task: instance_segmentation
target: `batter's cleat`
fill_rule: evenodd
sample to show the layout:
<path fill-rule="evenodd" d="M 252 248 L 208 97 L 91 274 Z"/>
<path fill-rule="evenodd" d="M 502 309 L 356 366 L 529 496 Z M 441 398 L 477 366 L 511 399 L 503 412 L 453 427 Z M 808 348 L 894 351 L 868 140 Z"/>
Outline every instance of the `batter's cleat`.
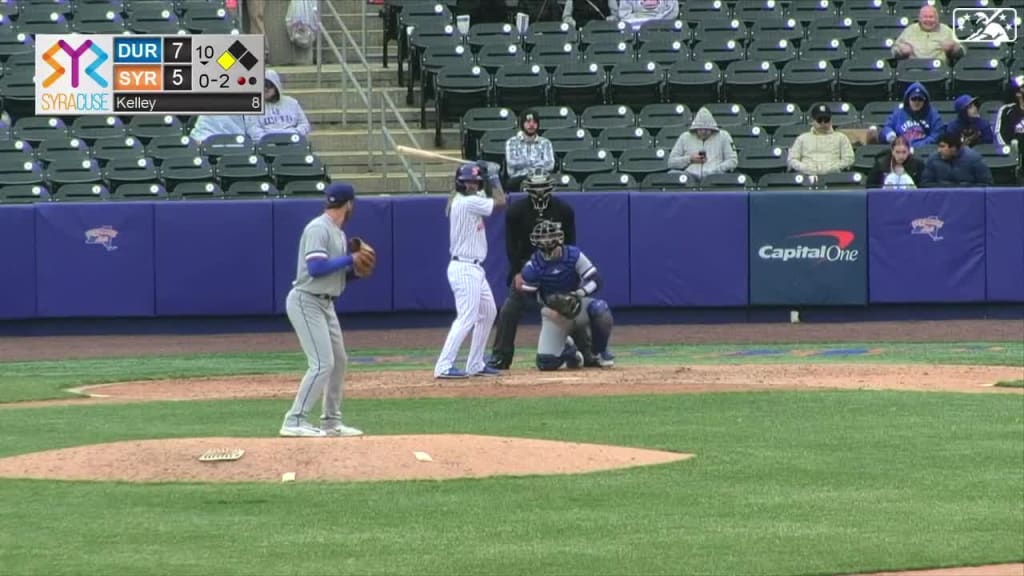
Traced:
<path fill-rule="evenodd" d="M 486 366 L 481 370 L 472 374 L 472 376 L 479 377 L 489 377 L 500 376 L 503 374 L 500 370 L 493 368 L 489 366 Z"/>
<path fill-rule="evenodd" d="M 468 373 L 465 372 L 455 367 L 451 367 L 445 371 L 440 374 L 435 376 L 435 378 L 442 379 L 465 379 L 469 377 Z"/>
<path fill-rule="evenodd" d="M 324 429 L 325 435 L 329 437 L 354 437 L 361 436 L 364 434 L 362 430 L 341 424 Z"/>
<path fill-rule="evenodd" d="M 596 358 L 598 365 L 603 368 L 609 368 L 613 367 L 615 363 L 614 360 L 615 357 L 609 352 L 605 351 L 600 353 Z"/>
<path fill-rule="evenodd" d="M 282 426 L 278 434 L 282 437 L 325 437 L 326 435 L 323 430 L 309 424 L 302 424 L 298 426 Z"/>

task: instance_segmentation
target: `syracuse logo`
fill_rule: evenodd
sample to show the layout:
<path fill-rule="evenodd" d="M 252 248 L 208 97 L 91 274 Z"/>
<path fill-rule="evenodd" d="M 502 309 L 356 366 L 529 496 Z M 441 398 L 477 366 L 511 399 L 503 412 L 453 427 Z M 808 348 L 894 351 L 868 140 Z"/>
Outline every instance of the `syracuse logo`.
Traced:
<path fill-rule="evenodd" d="M 939 232 L 944 226 L 944 221 L 935 216 L 930 216 L 916 219 L 911 222 L 912 229 L 910 233 L 918 235 L 926 235 L 932 238 L 933 241 L 939 241 L 943 239 L 943 236 L 939 236 Z"/>
<path fill-rule="evenodd" d="M 85 75 L 89 77 L 101 88 L 107 88 L 109 83 L 98 71 L 99 67 L 109 59 L 109 55 L 91 40 L 86 40 L 74 48 L 62 38 L 43 53 L 42 58 L 54 71 L 43 81 L 42 87 L 49 88 L 68 71 L 53 57 L 60 51 L 66 53 L 71 61 L 71 76 L 70 80 L 72 88 L 79 88 L 81 81 L 80 75 L 82 64 L 81 59 L 89 51 L 94 57 L 93 61 L 84 70 Z"/>
<path fill-rule="evenodd" d="M 103 246 L 107 252 L 114 251 L 119 248 L 113 244 L 114 240 L 120 233 L 110 225 L 106 225 L 101 227 L 90 229 L 85 231 L 85 243 L 90 245 L 94 244 Z"/>
<path fill-rule="evenodd" d="M 850 262 L 857 261 L 859 256 L 859 250 L 849 248 L 855 240 L 855 232 L 847 230 L 836 230 L 831 229 L 814 231 L 791 235 L 790 238 L 830 238 L 834 240 L 834 244 L 822 244 L 815 246 L 800 244 L 793 247 L 776 247 L 770 244 L 762 245 L 757 252 L 758 256 L 764 260 L 779 260 L 784 262 L 792 260 L 808 260 L 822 262 Z"/>

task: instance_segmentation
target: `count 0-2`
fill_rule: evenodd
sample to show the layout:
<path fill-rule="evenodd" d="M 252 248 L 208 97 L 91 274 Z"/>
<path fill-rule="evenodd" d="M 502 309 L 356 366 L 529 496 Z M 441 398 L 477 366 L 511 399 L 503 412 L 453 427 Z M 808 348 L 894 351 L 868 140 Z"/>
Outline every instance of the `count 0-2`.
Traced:
<path fill-rule="evenodd" d="M 213 77 L 205 73 L 201 73 L 198 78 L 199 86 L 201 88 L 208 88 L 211 84 L 215 85 L 219 83 L 219 88 L 229 88 L 229 76 L 223 73 L 217 76 Z"/>

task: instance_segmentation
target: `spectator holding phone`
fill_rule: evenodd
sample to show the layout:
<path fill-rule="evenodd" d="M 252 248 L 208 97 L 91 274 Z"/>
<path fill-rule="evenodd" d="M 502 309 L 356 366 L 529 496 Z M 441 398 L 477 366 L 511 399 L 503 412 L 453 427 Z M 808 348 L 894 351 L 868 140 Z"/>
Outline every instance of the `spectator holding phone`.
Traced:
<path fill-rule="evenodd" d="M 738 156 L 731 136 L 727 131 L 720 129 L 712 114 L 705 106 L 698 110 L 688 130 L 679 136 L 669 155 L 668 164 L 670 171 L 681 171 L 700 181 L 704 176 L 734 171 L 738 164 Z"/>

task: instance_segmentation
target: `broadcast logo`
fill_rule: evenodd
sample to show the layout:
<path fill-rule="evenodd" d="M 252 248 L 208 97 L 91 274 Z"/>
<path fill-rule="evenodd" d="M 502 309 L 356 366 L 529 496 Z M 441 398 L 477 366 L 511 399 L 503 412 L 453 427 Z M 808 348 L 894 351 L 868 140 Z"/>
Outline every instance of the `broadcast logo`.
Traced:
<path fill-rule="evenodd" d="M 997 7 L 987 8 L 980 7 L 976 8 L 954 8 L 953 13 L 953 29 L 958 40 L 964 44 L 993 44 L 1012 43 L 1017 40 L 1018 32 L 1021 22 L 1015 9 L 1010 7 L 1002 8 Z"/>
<path fill-rule="evenodd" d="M 100 39 L 77 35 L 37 35 L 36 51 L 37 86 L 36 113 L 42 115 L 70 115 L 112 112 L 111 84 L 112 66 L 110 59 L 110 46 L 104 46 Z"/>

